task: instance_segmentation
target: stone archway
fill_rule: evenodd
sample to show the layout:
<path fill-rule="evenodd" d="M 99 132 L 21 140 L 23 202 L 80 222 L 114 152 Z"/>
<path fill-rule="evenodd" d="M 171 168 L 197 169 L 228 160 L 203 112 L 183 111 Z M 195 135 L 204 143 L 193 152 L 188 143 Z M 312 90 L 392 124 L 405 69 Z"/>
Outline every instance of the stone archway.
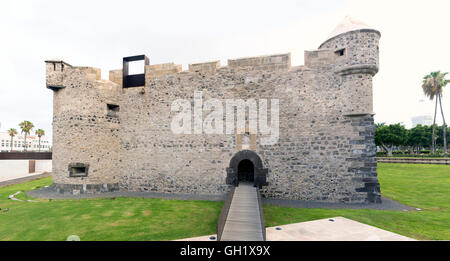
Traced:
<path fill-rule="evenodd" d="M 267 186 L 268 184 L 266 180 L 268 169 L 263 167 L 262 161 L 260 157 L 253 151 L 249 150 L 243 150 L 238 152 L 233 156 L 227 169 L 227 173 L 226 184 L 238 186 L 240 178 L 248 181 L 253 182 L 254 186 L 260 188 L 263 186 Z M 251 175 L 253 167 L 253 177 Z"/>

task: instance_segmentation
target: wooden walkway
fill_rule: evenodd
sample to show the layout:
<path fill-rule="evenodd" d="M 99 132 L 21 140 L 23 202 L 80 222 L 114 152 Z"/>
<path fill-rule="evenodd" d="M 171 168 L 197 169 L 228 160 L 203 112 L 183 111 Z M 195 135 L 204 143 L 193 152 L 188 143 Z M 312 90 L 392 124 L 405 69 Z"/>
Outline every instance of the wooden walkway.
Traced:
<path fill-rule="evenodd" d="M 258 201 L 257 188 L 249 183 L 241 183 L 236 187 L 229 211 L 225 223 L 221 241 L 263 241 L 264 239 L 260 214 L 260 209 L 261 207 Z"/>

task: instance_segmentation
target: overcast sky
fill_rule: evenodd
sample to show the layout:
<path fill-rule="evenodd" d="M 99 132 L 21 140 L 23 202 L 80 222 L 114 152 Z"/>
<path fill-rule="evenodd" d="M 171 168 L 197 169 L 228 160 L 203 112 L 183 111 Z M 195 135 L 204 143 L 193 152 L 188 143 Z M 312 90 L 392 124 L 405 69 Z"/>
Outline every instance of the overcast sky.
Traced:
<path fill-rule="evenodd" d="M 303 65 L 303 51 L 316 49 L 327 37 L 338 23 L 347 15 L 363 21 L 381 32 L 380 47 L 380 70 L 374 79 L 374 108 L 376 122 L 396 123 L 401 121 L 410 128 L 412 115 L 433 114 L 434 106 L 431 101 L 419 102 L 425 98 L 421 89 L 421 82 L 424 75 L 435 70 L 450 71 L 450 47 L 449 20 L 450 1 L 384 1 L 338 0 L 320 1 L 245 1 L 241 0 L 203 1 L 97 1 L 3 0 L 0 12 L 0 74 L 0 131 L 18 127 L 19 121 L 28 120 L 51 136 L 52 106 L 52 92 L 45 88 L 45 59 L 60 58 L 74 66 L 92 66 L 102 69 L 102 77 L 107 79 L 109 69 L 121 69 L 122 57 L 146 53 L 152 64 L 171 62 L 183 65 L 183 70 L 190 63 L 218 60 L 226 66 L 226 59 L 291 52 L 293 65 Z M 450 85 L 444 93 L 443 104 L 448 123 L 450 121 Z M 438 123 L 442 122 L 439 116 Z"/>

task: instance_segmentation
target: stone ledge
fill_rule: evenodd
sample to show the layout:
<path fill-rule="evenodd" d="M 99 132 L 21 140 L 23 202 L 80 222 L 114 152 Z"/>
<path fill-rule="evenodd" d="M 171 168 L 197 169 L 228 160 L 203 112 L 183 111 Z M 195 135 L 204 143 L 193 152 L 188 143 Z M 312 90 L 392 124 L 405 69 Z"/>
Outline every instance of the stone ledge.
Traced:
<path fill-rule="evenodd" d="M 347 112 L 349 113 L 344 113 L 343 116 L 346 117 L 355 117 L 370 116 L 368 115 L 372 116 L 376 114 L 373 112 Z"/>
<path fill-rule="evenodd" d="M 369 74 L 373 76 L 379 71 L 377 70 L 379 70 L 377 65 L 369 64 L 357 64 L 359 65 L 355 65 L 347 66 L 343 68 L 341 68 L 335 71 L 335 74 L 342 76 L 353 74 L 363 73 L 365 74 Z"/>

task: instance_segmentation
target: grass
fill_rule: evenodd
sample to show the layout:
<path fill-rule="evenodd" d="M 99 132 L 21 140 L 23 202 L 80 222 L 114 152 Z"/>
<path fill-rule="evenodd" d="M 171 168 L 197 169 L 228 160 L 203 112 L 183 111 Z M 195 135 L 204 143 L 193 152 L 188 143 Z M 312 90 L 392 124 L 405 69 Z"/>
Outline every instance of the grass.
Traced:
<path fill-rule="evenodd" d="M 19 191 L 25 191 L 51 184 L 51 178 L 42 179 L 0 188 L 0 240 L 65 240 L 69 235 L 76 234 L 83 240 L 168 240 L 212 234 L 216 234 L 216 226 L 223 202 L 169 200 L 119 197 L 114 199 L 103 198 L 71 200 L 37 200 L 40 202 L 20 202 L 7 199 L 9 195 Z M 407 205 L 421 208 L 424 210 L 405 212 L 399 211 L 336 209 L 299 209 L 269 205 L 264 205 L 264 214 L 267 227 L 331 217 L 341 216 L 417 239 L 450 240 L 450 166 L 435 165 L 378 163 L 378 172 L 383 196 L 389 197 Z M 16 197 L 20 199 L 31 199 L 21 192 Z M 3 212 L 7 207 L 9 212 Z"/>
<path fill-rule="evenodd" d="M 65 240 L 70 235 L 77 235 L 83 240 L 169 240 L 183 238 L 187 236 L 201 236 L 207 234 L 215 234 L 216 226 L 223 202 L 199 201 L 190 201 L 119 197 L 114 199 L 108 199 L 50 200 L 38 200 L 41 202 L 19 202 L 6 199 L 9 195 L 21 190 L 29 190 L 34 187 L 47 185 L 51 184 L 51 177 L 6 187 L 0 189 L 0 236 L 0 240 Z M 16 198 L 23 199 L 29 198 L 22 192 Z M 10 209 L 7 213 L 1 212 L 6 208 Z"/>

